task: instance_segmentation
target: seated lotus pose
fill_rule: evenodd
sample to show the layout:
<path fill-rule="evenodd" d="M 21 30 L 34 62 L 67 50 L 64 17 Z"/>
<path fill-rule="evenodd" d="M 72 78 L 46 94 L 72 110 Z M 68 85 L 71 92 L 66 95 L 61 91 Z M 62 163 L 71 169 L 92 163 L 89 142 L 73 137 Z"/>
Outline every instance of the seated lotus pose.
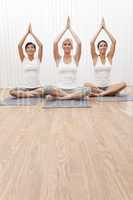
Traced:
<path fill-rule="evenodd" d="M 32 29 L 31 24 L 30 24 L 27 32 L 19 43 L 18 46 L 19 55 L 22 63 L 23 71 L 23 77 L 24 79 L 21 87 L 10 90 L 10 95 L 11 95 L 17 98 L 26 98 L 30 97 L 39 96 L 43 95 L 43 90 L 40 86 L 39 78 L 40 66 L 40 62 L 42 61 L 43 47 L 42 43 L 39 40 L 34 34 L 32 31 Z M 35 40 L 39 48 L 38 49 L 38 53 L 37 57 L 34 57 L 36 50 L 36 46 L 34 43 L 30 42 L 28 42 L 25 46 L 25 51 L 27 55 L 27 56 L 24 55 L 23 46 L 24 43 L 26 39 L 29 34 L 31 34 Z"/>
<path fill-rule="evenodd" d="M 112 62 L 115 51 L 116 41 L 112 34 L 107 30 L 104 19 L 103 17 L 101 25 L 98 31 L 94 37 L 90 44 L 91 46 L 91 54 L 93 62 L 95 77 L 96 81 L 96 85 L 88 82 L 83 85 L 87 87 L 91 87 L 94 96 L 113 96 L 115 95 L 126 87 L 126 83 L 123 82 L 115 84 L 111 84 L 110 81 L 110 77 L 112 66 Z M 98 50 L 99 52 L 99 56 L 96 52 L 95 46 L 95 42 L 98 36 L 103 29 L 107 34 L 109 37 L 111 41 L 111 46 L 107 54 L 106 54 L 108 47 L 108 43 L 104 40 L 99 41 L 97 45 Z"/>
<path fill-rule="evenodd" d="M 52 99 L 54 95 L 54 98 L 64 100 L 67 99 L 79 99 L 84 98 L 84 97 L 89 95 L 90 93 L 90 88 L 88 87 L 78 87 L 77 84 L 77 76 L 78 66 L 81 54 L 81 42 L 77 35 L 76 34 L 72 29 L 70 23 L 70 19 L 68 16 L 67 24 L 64 30 L 57 38 L 54 42 L 53 49 L 54 58 L 55 60 L 58 72 L 58 78 L 56 86 L 54 89 L 55 89 L 55 95 L 50 94 Z M 59 43 L 61 39 L 66 32 L 68 30 L 69 30 L 73 37 L 75 41 L 77 46 L 75 55 L 72 55 L 73 43 L 72 39 L 68 38 L 63 41 L 62 46 L 64 53 L 64 55 L 62 56 L 60 55 L 59 50 Z M 49 98 L 51 97 L 49 96 L 48 96 Z"/>

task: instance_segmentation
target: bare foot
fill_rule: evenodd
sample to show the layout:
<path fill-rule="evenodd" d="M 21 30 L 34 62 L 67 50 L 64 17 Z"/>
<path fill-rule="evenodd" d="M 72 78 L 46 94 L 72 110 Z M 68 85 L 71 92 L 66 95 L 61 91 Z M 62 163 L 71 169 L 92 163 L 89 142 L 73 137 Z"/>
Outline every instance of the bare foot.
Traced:
<path fill-rule="evenodd" d="M 98 88 L 92 88 L 92 93 L 95 93 L 93 94 L 98 93 L 104 92 L 103 91 L 103 90 Z"/>
<path fill-rule="evenodd" d="M 89 96 L 86 96 L 82 99 L 85 100 L 89 101 L 90 97 L 89 99 Z"/>
<path fill-rule="evenodd" d="M 91 92 L 90 97 L 95 97 L 99 96 L 100 93 L 92 93 Z"/>
<path fill-rule="evenodd" d="M 46 97 L 45 97 L 47 101 L 51 101 L 56 99 L 57 98 L 51 95 L 46 95 Z"/>
<path fill-rule="evenodd" d="M 99 95 L 98 93 L 96 97 L 103 97 L 105 95 L 103 93 L 99 93 Z"/>
<path fill-rule="evenodd" d="M 26 97 L 29 98 L 35 97 L 35 94 L 32 92 L 26 92 Z"/>

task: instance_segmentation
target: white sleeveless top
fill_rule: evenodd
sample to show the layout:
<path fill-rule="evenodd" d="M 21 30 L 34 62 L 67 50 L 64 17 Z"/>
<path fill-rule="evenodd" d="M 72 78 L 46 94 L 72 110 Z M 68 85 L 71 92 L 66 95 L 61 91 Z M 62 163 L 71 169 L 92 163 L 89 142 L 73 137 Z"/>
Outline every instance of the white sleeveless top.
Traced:
<path fill-rule="evenodd" d="M 58 87 L 62 89 L 73 89 L 77 87 L 77 72 L 78 68 L 75 61 L 73 57 L 72 58 L 72 62 L 68 64 L 64 63 L 63 57 L 62 57 L 57 67 L 58 73 L 58 77 L 57 75 L 58 80 L 57 81 L 57 85 L 56 83 L 57 87 Z"/>
<path fill-rule="evenodd" d="M 28 59 L 30 58 L 26 57 L 25 57 L 22 63 L 23 71 L 23 80 L 22 87 L 25 88 L 35 88 L 40 86 L 39 76 L 40 68 L 40 60 L 38 58 L 34 58 L 32 61 Z"/>
<path fill-rule="evenodd" d="M 105 87 L 109 86 L 110 82 L 110 79 L 112 66 L 109 61 L 107 57 L 106 56 L 106 60 L 105 64 L 102 64 L 100 57 L 101 56 L 98 56 L 96 65 L 94 67 L 95 76 L 96 84 L 100 87 Z"/>

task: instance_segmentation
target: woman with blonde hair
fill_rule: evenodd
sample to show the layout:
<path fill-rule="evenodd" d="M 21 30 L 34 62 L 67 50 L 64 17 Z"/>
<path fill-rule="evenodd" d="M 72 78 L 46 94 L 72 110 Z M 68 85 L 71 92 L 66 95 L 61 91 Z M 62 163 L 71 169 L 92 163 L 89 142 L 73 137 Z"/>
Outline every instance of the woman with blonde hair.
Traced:
<path fill-rule="evenodd" d="M 80 99 L 85 97 L 89 95 L 90 93 L 90 88 L 86 87 L 79 87 L 77 83 L 77 77 L 78 67 L 81 55 L 81 42 L 79 38 L 75 32 L 72 29 L 70 22 L 70 18 L 68 16 L 67 23 L 67 24 L 64 30 L 57 38 L 54 42 L 53 49 L 54 58 L 56 63 L 58 74 L 58 78 L 56 86 L 55 85 L 57 93 L 56 94 L 56 99 L 62 99 L 60 100 L 71 99 Z M 70 32 L 74 39 L 76 43 L 76 50 L 74 55 L 72 55 L 72 52 L 73 48 L 74 48 L 72 39 L 68 38 L 65 39 L 62 44 L 63 52 L 64 52 L 63 56 L 60 55 L 59 50 L 59 43 L 63 36 L 66 32 L 67 30 L 70 31 Z"/>

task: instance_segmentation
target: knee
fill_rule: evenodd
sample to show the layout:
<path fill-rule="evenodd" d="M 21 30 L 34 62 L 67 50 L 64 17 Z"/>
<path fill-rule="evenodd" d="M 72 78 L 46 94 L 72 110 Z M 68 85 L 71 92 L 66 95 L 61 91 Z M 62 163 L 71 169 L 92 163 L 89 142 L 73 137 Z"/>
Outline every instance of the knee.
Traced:
<path fill-rule="evenodd" d="M 57 97 L 58 95 L 59 97 L 61 92 L 60 89 L 55 88 L 51 91 L 51 95 Z"/>
<path fill-rule="evenodd" d="M 15 96 L 16 98 L 16 91 L 13 89 L 9 91 L 9 93 L 11 96 Z"/>
<path fill-rule="evenodd" d="M 123 88 L 126 88 L 127 87 L 127 83 L 126 82 L 122 82 L 121 84 Z"/>
<path fill-rule="evenodd" d="M 96 88 L 98 87 L 94 84 L 89 82 L 85 82 L 87 83 L 84 83 L 84 87 L 88 87 L 94 89 L 92 88 Z"/>
<path fill-rule="evenodd" d="M 86 87 L 90 87 L 90 83 L 86 82 L 86 84 L 85 82 L 83 86 Z"/>

